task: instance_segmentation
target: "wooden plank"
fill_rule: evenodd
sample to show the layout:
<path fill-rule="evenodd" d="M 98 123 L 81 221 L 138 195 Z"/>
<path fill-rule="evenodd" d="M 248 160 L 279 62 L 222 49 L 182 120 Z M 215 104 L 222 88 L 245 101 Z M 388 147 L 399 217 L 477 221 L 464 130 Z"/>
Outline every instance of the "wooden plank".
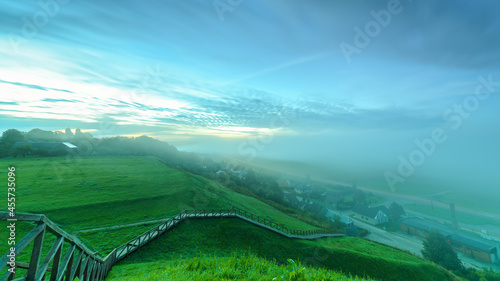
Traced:
<path fill-rule="evenodd" d="M 83 244 L 79 239 L 74 236 L 67 233 L 56 225 L 49 219 L 45 216 L 42 216 L 42 221 L 47 224 L 47 230 L 57 236 L 62 236 L 71 244 L 76 244 L 79 248 L 85 250 L 86 254 L 91 256 L 96 259 L 101 261 L 103 261 L 94 254 L 97 253 L 93 251 Z"/>
<path fill-rule="evenodd" d="M 84 251 L 80 249 L 78 250 L 80 251 L 74 262 L 73 266 L 71 270 L 71 274 L 69 280 L 73 280 L 78 277 L 79 277 L 80 273 L 82 270 L 82 266 L 84 255 Z"/>
<path fill-rule="evenodd" d="M 1 211 L 0 214 L 0 220 L 16 219 L 19 221 L 29 221 L 38 222 L 42 220 L 43 216 L 44 215 L 37 214 L 19 213 L 15 213 L 15 217 L 11 217 L 9 212 Z"/>
<path fill-rule="evenodd" d="M 50 263 L 55 257 L 57 253 L 60 249 L 62 246 L 64 239 L 62 236 L 57 238 L 53 245 L 47 254 L 44 260 L 37 270 L 35 280 L 42 280 L 42 279 L 45 275 L 47 270 Z"/>
<path fill-rule="evenodd" d="M 58 278 L 57 277 L 59 274 L 60 259 L 62 254 L 63 245 L 62 242 L 59 248 L 58 246 L 58 250 L 56 252 L 55 256 L 54 256 L 51 270 L 51 276 L 50 281 L 54 281 Z M 62 272 L 64 272 L 64 268 L 62 268 Z M 64 237 L 63 240 L 64 242 Z"/>
<path fill-rule="evenodd" d="M 0 281 L 3 281 L 12 280 L 13 277 L 14 279 L 14 273 L 13 273 L 9 271 L 7 271 L 0 279 Z"/>
<path fill-rule="evenodd" d="M 39 261 L 41 256 L 41 252 L 43 245 L 46 224 L 42 223 L 43 225 L 43 230 L 35 237 L 34 241 L 34 245 L 32 251 L 31 257 L 30 264 L 26 277 L 27 281 L 31 281 L 35 280 L 36 274 L 38 269 Z"/>
<path fill-rule="evenodd" d="M 89 259 L 86 264 L 85 271 L 84 269 L 82 281 L 86 281 L 90 280 L 90 276 L 91 270 L 93 266 L 94 259 L 91 257 L 89 257 Z"/>
<path fill-rule="evenodd" d="M 58 281 L 62 280 L 65 272 L 68 274 L 65 274 L 69 277 L 71 270 L 72 264 L 74 257 L 74 252 L 76 247 L 75 245 L 71 245 L 68 250 L 61 264 L 60 265 L 60 269 L 54 279 L 51 278 L 51 281 L 55 280 Z"/>
<path fill-rule="evenodd" d="M 91 258 L 88 254 L 85 259 L 81 262 L 80 267 L 79 273 L 77 277 L 82 281 L 84 281 L 85 274 L 88 268 L 88 266 L 87 266 Z"/>
<path fill-rule="evenodd" d="M 103 263 L 99 263 L 99 265 L 96 277 L 98 281 L 99 280 L 103 280 L 104 278 L 104 270 L 106 266 L 107 265 Z"/>
<path fill-rule="evenodd" d="M 103 264 L 105 263 L 98 263 L 97 266 L 96 272 L 94 276 L 94 279 L 101 280 L 102 278 L 102 270 L 105 265 Z"/>
<path fill-rule="evenodd" d="M 93 280 L 93 274 L 95 270 L 96 265 L 96 261 L 95 259 L 91 259 L 87 270 L 87 274 L 85 279 L 86 281 Z"/>

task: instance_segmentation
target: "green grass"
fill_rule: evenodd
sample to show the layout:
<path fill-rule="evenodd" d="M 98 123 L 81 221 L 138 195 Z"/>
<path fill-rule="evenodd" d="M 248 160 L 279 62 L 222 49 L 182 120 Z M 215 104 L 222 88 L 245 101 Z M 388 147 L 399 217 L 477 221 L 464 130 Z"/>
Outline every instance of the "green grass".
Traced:
<path fill-rule="evenodd" d="M 187 260 L 171 261 L 162 261 L 146 263 L 141 263 L 122 266 L 112 271 L 106 280 L 136 281 L 140 275 L 140 280 L 177 280 L 181 281 L 188 280 L 204 280 L 208 281 L 217 280 L 274 280 L 306 280 L 368 281 L 373 279 L 367 279 L 347 276 L 339 272 L 323 269 L 308 267 L 304 266 L 299 262 L 290 259 L 287 265 L 278 265 L 275 261 L 271 261 L 264 259 L 252 254 L 243 253 L 242 255 L 235 253 L 228 257 L 210 257 L 204 256 L 191 258 Z"/>
<path fill-rule="evenodd" d="M 144 273 L 141 268 L 146 265 L 158 263 L 165 264 L 176 261 L 181 262 L 203 256 L 214 256 L 222 258 L 230 258 L 236 254 L 242 256 L 246 253 L 271 261 L 275 261 L 280 264 L 285 263 L 290 259 L 301 261 L 304 265 L 328 269 L 353 275 L 383 280 L 453 280 L 445 271 L 420 258 L 402 251 L 359 238 L 348 237 L 334 238 L 327 238 L 310 241 L 290 239 L 258 227 L 238 219 L 193 219 L 182 223 L 177 227 L 123 260 L 112 269 L 112 276 L 119 279 L 124 272 L 137 277 Z"/>
<path fill-rule="evenodd" d="M 160 223 L 153 223 L 151 224 L 147 224 L 135 226 L 129 226 L 117 229 L 99 230 L 88 232 L 78 234 L 79 239 L 88 247 L 97 251 L 103 256 L 105 256 L 117 247 L 117 245 L 122 245 L 129 241 L 137 236 L 151 229 Z"/>
<path fill-rule="evenodd" d="M 310 225 L 292 217 L 254 198 L 237 193 L 211 180 L 183 171 L 169 167 L 154 157 L 87 157 L 78 159 L 50 158 L 0 159 L 0 178 L 7 178 L 7 166 L 16 166 L 16 212 L 43 213 L 68 232 L 91 228 L 138 222 L 169 217 L 185 209 L 191 208 L 204 209 L 237 207 L 295 229 L 314 229 Z M 215 219 L 211 220 L 189 220 L 127 258 L 114 268 L 114 274 L 121 270 L 128 271 L 147 263 L 158 267 L 158 271 L 151 270 L 151 280 L 164 278 L 163 271 L 177 272 L 185 269 L 189 262 L 183 263 L 187 259 L 197 264 L 203 256 L 217 256 L 202 261 L 207 264 L 222 263 L 241 268 L 234 271 L 221 271 L 220 280 L 232 274 L 250 274 L 248 268 L 230 261 L 232 256 L 248 253 L 248 260 L 257 259 L 287 263 L 287 259 L 300 260 L 304 265 L 330 269 L 363 277 L 367 276 L 384 280 L 450 280 L 448 274 L 427 262 L 401 251 L 361 239 L 347 237 L 306 241 L 289 239 L 237 219 Z M 97 250 L 104 256 L 111 250 L 150 228 L 153 224 L 81 233 L 77 235 L 86 245 Z M 17 242 L 32 228 L 33 224 L 18 222 Z M 271 264 L 261 266 L 277 276 L 289 272 L 286 268 Z M 54 240 L 52 234 L 47 234 L 42 256 L 46 254 Z M 196 269 L 191 272 L 193 280 L 205 280 L 201 271 Z M 29 246 L 18 258 L 26 263 L 30 252 Z M 145 280 L 138 270 L 136 275 L 127 280 Z M 5 253 L 9 247 L 4 243 L 0 243 L 0 252 Z M 251 275 L 237 275 L 244 279 L 253 279 Z M 269 280 L 268 276 L 262 272 L 263 280 Z M 1 222 L 0 227 L 5 228 L 5 222 Z"/>
<path fill-rule="evenodd" d="M 379 196 L 374 195 L 372 196 L 367 196 L 366 200 L 368 204 L 368 205 L 373 206 L 377 206 L 382 204 L 386 202 L 387 200 L 386 198 Z"/>
<path fill-rule="evenodd" d="M 10 164 L 16 167 L 16 182 L 17 212 L 43 213 L 69 232 L 82 229 L 130 223 L 170 217 L 186 209 L 193 208 L 199 209 L 239 207 L 247 211 L 284 224 L 289 228 L 302 229 L 315 229 L 307 223 L 291 217 L 254 198 L 239 194 L 208 179 L 169 167 L 153 157 L 90 157 L 77 159 L 51 158 L 0 159 L 0 174 L 0 178 L 7 178 L 7 168 Z"/>

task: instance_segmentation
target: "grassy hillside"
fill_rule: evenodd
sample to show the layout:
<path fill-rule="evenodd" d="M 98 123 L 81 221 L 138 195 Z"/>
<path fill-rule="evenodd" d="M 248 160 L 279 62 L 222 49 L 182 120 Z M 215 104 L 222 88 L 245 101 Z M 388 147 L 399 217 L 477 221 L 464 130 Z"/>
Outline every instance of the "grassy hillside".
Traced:
<path fill-rule="evenodd" d="M 193 219 L 184 223 L 125 259 L 113 268 L 110 275 L 110 280 L 133 280 L 130 276 L 138 277 L 145 273 L 145 267 L 156 278 L 166 278 L 165 274 L 193 264 L 196 257 L 208 256 L 213 258 L 206 258 L 205 263 L 212 263 L 216 256 L 222 263 L 218 265 L 224 270 L 235 256 L 239 257 L 254 256 L 279 264 L 287 264 L 289 259 L 319 268 L 325 268 L 362 277 L 368 277 L 380 280 L 454 280 L 448 274 L 430 263 L 410 254 L 362 239 L 349 237 L 320 239 L 313 241 L 306 241 L 287 238 L 237 219 L 219 219 L 199 220 Z M 269 280 L 276 276 L 267 275 Z M 170 280 L 168 279 L 152 279 L 156 280 Z M 235 269 L 241 270 L 241 266 Z"/>
<path fill-rule="evenodd" d="M 134 281 L 139 280 L 150 280 L 154 281 L 167 280 L 176 280 L 180 281 L 189 280 L 209 281 L 216 280 L 254 280 L 258 281 L 279 280 L 323 280 L 352 281 L 367 281 L 373 279 L 368 279 L 348 276 L 336 271 L 303 266 L 300 262 L 289 260 L 287 266 L 279 266 L 276 262 L 257 257 L 258 256 L 245 254 L 241 255 L 234 254 L 230 257 L 208 257 L 204 256 L 191 258 L 187 260 L 171 261 L 162 261 L 147 263 L 141 263 L 122 266 L 114 270 L 106 280 Z"/>
<path fill-rule="evenodd" d="M 130 223 L 169 217 L 187 208 L 228 208 L 235 206 L 275 221 L 279 221 L 291 228 L 302 229 L 314 229 L 310 225 L 286 215 L 256 199 L 236 193 L 208 179 L 169 167 L 154 157 L 90 157 L 73 160 L 61 158 L 0 159 L 0 178 L 7 178 L 7 166 L 12 165 L 16 167 L 16 179 L 18 184 L 16 191 L 18 212 L 43 213 L 68 231 Z"/>
<path fill-rule="evenodd" d="M 172 168 L 153 157 L 91 157 L 78 159 L 48 158 L 0 159 L 0 178 L 6 178 L 8 166 L 16 166 L 16 200 L 18 212 L 44 213 L 66 231 L 76 233 L 91 248 L 96 249 L 103 255 L 156 224 L 147 224 L 79 233 L 78 230 L 140 222 L 169 217 L 187 208 L 227 208 L 234 206 L 296 229 L 314 229 L 310 225 L 287 215 L 256 199 L 235 192 L 203 177 Z M 163 271 L 170 272 L 185 271 L 200 277 L 192 280 L 209 280 L 202 277 L 209 272 L 201 269 L 221 261 L 220 281 L 236 274 L 243 279 L 253 279 L 248 273 L 249 269 L 267 268 L 262 276 L 286 274 L 290 270 L 266 260 L 286 264 L 289 258 L 304 264 L 327 268 L 350 274 L 384 280 L 451 280 L 446 274 L 431 264 L 404 252 L 367 241 L 350 237 L 310 241 L 292 240 L 236 219 L 218 219 L 214 220 L 189 220 L 125 260 L 113 270 L 115 280 L 143 280 L 144 264 L 151 265 L 151 280 L 165 280 Z M 16 233 L 18 241 L 34 226 L 29 223 L 17 222 Z M 255 261 L 255 268 L 230 260 L 234 255 L 241 256 L 246 254 L 246 261 Z M 336 276 L 334 272 L 308 270 L 309 276 Z M 17 257 L 19 261 L 28 262 L 29 248 Z M 54 238 L 49 233 L 43 252 L 47 252 Z M 1 243 L 0 250 L 4 254 L 7 250 L 7 243 Z M 2 232 L 0 239 L 7 241 L 8 232 Z M 227 266 L 234 267 L 235 271 L 225 272 Z M 131 274 L 137 279 L 124 279 Z M 211 256 L 200 261 L 194 258 Z M 0 227 L 5 228 L 5 222 L 0 222 Z M 140 269 L 132 274 L 133 269 Z"/>

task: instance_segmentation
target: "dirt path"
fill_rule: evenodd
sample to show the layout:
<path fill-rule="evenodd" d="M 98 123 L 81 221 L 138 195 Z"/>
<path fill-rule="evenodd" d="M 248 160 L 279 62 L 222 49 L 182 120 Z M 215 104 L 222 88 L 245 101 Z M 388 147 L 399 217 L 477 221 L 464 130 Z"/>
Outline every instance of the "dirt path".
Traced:
<path fill-rule="evenodd" d="M 166 221 L 169 218 L 165 218 L 163 219 L 151 220 L 138 222 L 134 223 L 125 224 L 121 224 L 112 226 L 100 227 L 95 228 L 87 229 L 76 231 L 73 233 L 83 233 L 97 231 L 103 230 L 116 229 L 132 226 L 142 225 L 152 223 L 158 223 Z"/>

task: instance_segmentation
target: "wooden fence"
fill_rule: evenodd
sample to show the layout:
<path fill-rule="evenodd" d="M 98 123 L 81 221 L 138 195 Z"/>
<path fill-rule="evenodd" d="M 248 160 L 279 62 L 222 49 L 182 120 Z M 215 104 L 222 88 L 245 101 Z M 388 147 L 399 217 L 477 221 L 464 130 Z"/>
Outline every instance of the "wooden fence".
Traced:
<path fill-rule="evenodd" d="M 116 248 L 104 258 L 99 256 L 88 248 L 75 237 L 64 232 L 44 215 L 24 214 L 17 213 L 15 218 L 19 221 L 31 221 L 37 224 L 25 237 L 15 244 L 15 252 L 16 256 L 34 240 L 34 244 L 29 264 L 16 261 L 16 267 L 28 269 L 23 277 L 15 278 L 15 274 L 8 271 L 1 277 L 0 281 L 15 280 L 37 281 L 45 279 L 46 274 L 50 271 L 50 281 L 73 280 L 78 277 L 81 281 L 94 280 L 104 280 L 114 264 L 176 226 L 185 219 L 213 218 L 239 218 L 290 238 L 309 239 L 314 239 L 331 236 L 344 236 L 344 234 L 329 234 L 324 230 L 320 229 L 310 230 L 302 230 L 290 229 L 282 225 L 240 209 L 234 207 L 230 209 L 208 209 L 204 210 L 194 209 L 185 210 L 146 232 L 132 239 L 126 243 Z M 45 231 L 55 234 L 56 239 L 42 262 L 40 263 Z M 0 271 L 8 265 L 10 251 L 0 258 Z M 64 241 L 70 245 L 64 257 L 62 257 L 62 250 Z M 0 212 L 0 220 L 9 220 L 7 212 Z"/>

